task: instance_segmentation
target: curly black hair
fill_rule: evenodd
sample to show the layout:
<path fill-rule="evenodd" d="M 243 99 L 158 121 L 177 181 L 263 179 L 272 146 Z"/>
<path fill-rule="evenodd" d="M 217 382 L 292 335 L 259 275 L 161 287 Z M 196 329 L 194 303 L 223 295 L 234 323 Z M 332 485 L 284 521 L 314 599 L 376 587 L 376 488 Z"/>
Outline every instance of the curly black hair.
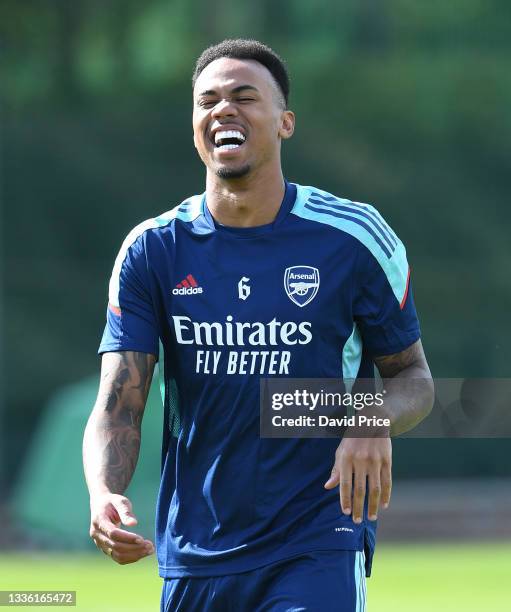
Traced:
<path fill-rule="evenodd" d="M 268 46 L 256 40 L 246 39 L 227 39 L 217 44 L 206 48 L 197 59 L 192 79 L 192 86 L 194 86 L 197 79 L 206 66 L 217 59 L 225 57 L 243 60 L 247 59 L 256 61 L 266 67 L 272 75 L 282 94 L 286 108 L 288 104 L 290 85 L 288 72 L 284 62 L 280 56 Z"/>

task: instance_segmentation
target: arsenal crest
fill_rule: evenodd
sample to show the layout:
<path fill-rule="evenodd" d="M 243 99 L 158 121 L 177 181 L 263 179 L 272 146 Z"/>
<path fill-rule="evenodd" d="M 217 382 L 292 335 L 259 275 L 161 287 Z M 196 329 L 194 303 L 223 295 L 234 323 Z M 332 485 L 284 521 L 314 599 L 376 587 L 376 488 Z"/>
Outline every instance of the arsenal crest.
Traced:
<path fill-rule="evenodd" d="M 313 300 L 319 290 L 320 280 L 318 269 L 310 266 L 293 266 L 286 269 L 284 275 L 284 287 L 288 296 L 294 303 L 300 307 L 304 307 Z"/>

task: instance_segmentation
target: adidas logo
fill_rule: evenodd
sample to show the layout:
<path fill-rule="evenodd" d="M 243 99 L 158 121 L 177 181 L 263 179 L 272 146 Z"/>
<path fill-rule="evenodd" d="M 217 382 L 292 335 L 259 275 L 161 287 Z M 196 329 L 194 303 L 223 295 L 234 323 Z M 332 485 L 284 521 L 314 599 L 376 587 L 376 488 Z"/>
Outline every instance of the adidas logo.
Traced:
<path fill-rule="evenodd" d="M 203 288 L 199 286 L 192 274 L 188 274 L 186 278 L 176 285 L 176 286 L 172 291 L 172 295 L 186 295 L 199 294 L 203 293 Z"/>

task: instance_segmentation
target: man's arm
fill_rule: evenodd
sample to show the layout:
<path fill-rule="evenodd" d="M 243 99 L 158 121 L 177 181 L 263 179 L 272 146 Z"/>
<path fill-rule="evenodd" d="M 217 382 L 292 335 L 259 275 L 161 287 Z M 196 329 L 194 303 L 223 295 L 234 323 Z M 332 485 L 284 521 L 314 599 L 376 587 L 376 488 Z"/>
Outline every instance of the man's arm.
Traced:
<path fill-rule="evenodd" d="M 387 508 L 390 501 L 392 482 L 391 470 L 392 464 L 392 448 L 390 436 L 400 434 L 412 428 L 428 415 L 431 410 L 434 399 L 434 389 L 431 375 L 420 339 L 402 352 L 388 356 L 376 357 L 374 361 L 385 383 L 385 417 L 389 418 L 391 425 L 388 434 L 378 432 L 379 437 L 364 437 L 350 438 L 347 433 L 336 450 L 335 461 L 330 478 L 325 484 L 325 488 L 331 489 L 339 485 L 342 511 L 346 514 L 352 514 L 355 524 L 362 521 L 365 496 L 368 482 L 369 487 L 368 508 L 368 516 L 370 520 L 376 520 L 379 507 Z"/>
<path fill-rule="evenodd" d="M 135 526 L 138 522 L 132 512 L 131 503 L 123 494 L 131 479 L 138 459 L 141 437 L 141 423 L 157 357 L 146 353 L 125 351 L 104 354 L 102 358 L 101 379 L 97 400 L 86 426 L 83 443 L 83 458 L 85 475 L 90 494 L 91 516 L 90 534 L 97 546 L 116 561 L 121 564 L 134 562 L 154 551 L 152 543 L 133 533 L 119 528 L 121 523 L 128 526 Z"/>
<path fill-rule="evenodd" d="M 384 382 L 384 386 L 386 393 L 385 407 L 386 415 L 391 421 L 391 436 L 399 435 L 413 428 L 429 414 L 432 408 L 434 399 L 434 385 L 424 352 L 421 341 L 417 340 L 416 342 L 400 353 L 374 358 L 375 363 Z"/>

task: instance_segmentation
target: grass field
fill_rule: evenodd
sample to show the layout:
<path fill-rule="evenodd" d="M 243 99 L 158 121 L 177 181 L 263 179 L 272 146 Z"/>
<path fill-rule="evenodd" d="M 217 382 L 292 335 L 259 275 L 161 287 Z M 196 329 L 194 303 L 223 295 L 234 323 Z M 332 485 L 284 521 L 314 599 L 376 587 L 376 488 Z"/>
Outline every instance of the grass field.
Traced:
<path fill-rule="evenodd" d="M 498 612 L 511 609 L 511 543 L 507 544 L 455 545 L 444 546 L 434 545 L 379 546 L 375 559 L 373 576 L 368 582 L 368 612 L 479 612 L 484 609 Z M 157 611 L 159 607 L 160 585 L 154 556 L 131 566 L 118 566 L 99 553 L 90 555 L 49 555 L 7 554 L 0 556 L 0 590 L 77 590 L 77 610 L 95 612 L 136 611 L 141 612 Z M 36 609 L 16 605 L 16 609 Z"/>

